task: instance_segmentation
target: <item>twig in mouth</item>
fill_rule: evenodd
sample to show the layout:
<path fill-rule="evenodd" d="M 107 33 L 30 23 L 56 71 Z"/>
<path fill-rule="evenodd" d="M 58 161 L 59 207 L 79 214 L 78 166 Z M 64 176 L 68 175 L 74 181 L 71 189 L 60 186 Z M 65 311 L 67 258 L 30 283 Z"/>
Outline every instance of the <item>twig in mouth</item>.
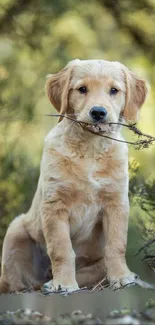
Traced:
<path fill-rule="evenodd" d="M 112 125 L 118 125 L 123 126 L 127 128 L 140 137 L 144 137 L 145 138 L 140 140 L 134 141 L 126 141 L 114 138 L 104 134 L 102 133 L 106 131 L 96 132 L 95 132 L 92 130 L 85 128 L 88 126 L 96 126 L 96 124 L 84 122 L 84 121 L 77 120 L 74 118 L 67 115 L 59 114 L 46 114 L 46 116 L 49 116 L 66 118 L 78 124 L 87 131 L 96 135 L 98 135 L 105 138 L 119 142 L 124 143 L 135 146 L 136 149 L 146 148 L 150 147 L 148 146 L 155 141 L 155 137 L 152 136 L 141 132 L 135 125 L 136 124 L 127 124 L 119 122 L 113 122 L 105 123 L 103 124 Z"/>
<path fill-rule="evenodd" d="M 91 125 L 95 125 L 93 124 L 82 121 L 80 121 L 68 116 L 69 115 L 57 114 L 45 114 L 45 116 L 60 117 L 66 118 L 77 123 L 78 124 Z"/>

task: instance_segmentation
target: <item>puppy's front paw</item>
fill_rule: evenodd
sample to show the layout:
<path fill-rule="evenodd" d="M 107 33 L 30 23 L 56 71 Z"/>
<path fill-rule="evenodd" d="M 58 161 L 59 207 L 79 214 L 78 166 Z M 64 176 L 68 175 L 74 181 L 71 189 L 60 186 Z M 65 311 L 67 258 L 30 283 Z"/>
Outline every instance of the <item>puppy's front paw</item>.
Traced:
<path fill-rule="evenodd" d="M 123 288 L 126 286 L 128 286 L 135 285 L 137 281 L 138 278 L 139 280 L 139 276 L 132 272 L 131 272 L 126 275 L 122 277 L 110 279 L 110 287 L 115 290 Z"/>
<path fill-rule="evenodd" d="M 52 293 L 61 292 L 59 293 L 64 292 L 73 292 L 78 290 L 79 288 L 78 284 L 76 282 L 70 285 L 65 285 L 57 283 L 56 281 L 50 280 L 50 281 L 44 284 L 43 289 L 47 292 L 54 292 Z"/>

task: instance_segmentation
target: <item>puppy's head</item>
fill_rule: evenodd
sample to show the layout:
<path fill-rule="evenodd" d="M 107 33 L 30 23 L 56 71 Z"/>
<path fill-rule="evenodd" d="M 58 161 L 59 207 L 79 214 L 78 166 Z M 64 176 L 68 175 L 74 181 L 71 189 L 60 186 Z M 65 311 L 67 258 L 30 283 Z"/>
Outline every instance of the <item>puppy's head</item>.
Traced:
<path fill-rule="evenodd" d="M 147 92 L 147 87 L 146 82 L 137 76 L 126 67 L 118 62 L 111 62 L 103 60 L 91 60 L 85 61 L 77 60 L 73 60 L 62 70 L 55 75 L 51 75 L 46 84 L 47 93 L 51 102 L 60 114 L 66 114 L 77 119 L 77 120 L 92 124 L 103 131 L 107 131 L 107 125 L 112 122 L 117 123 L 122 115 L 128 122 L 136 122 L 138 118 L 138 113 L 145 100 Z M 114 125 L 109 127 L 113 129 Z"/>

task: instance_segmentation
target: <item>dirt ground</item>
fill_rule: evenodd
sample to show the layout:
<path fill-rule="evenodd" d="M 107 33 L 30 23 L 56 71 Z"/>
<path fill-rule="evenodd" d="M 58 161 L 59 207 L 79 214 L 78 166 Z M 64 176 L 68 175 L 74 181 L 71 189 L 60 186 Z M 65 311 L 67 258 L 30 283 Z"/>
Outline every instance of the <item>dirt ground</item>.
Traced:
<path fill-rule="evenodd" d="M 104 321 L 104 322 L 97 318 L 97 317 L 90 314 L 85 316 L 81 311 L 75 311 L 71 314 L 61 315 L 53 319 L 36 311 L 31 311 L 30 309 L 20 310 L 13 312 L 6 311 L 5 313 L 0 313 L 0 325 L 30 325 L 39 325 L 43 324 L 48 325 L 95 325 L 106 324 L 104 325 L 123 324 L 137 325 L 146 324 L 155 324 L 155 301 L 151 301 L 146 304 L 146 307 L 144 311 L 140 313 L 135 310 L 121 309 L 123 310 L 113 310 L 109 315 Z"/>

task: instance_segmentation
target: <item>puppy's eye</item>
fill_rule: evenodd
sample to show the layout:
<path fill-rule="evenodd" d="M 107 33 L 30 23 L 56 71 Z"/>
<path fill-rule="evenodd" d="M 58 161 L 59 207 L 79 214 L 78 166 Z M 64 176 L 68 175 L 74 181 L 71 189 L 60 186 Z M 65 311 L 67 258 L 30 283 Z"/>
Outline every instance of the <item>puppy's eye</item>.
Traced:
<path fill-rule="evenodd" d="M 111 88 L 110 91 L 110 95 L 116 95 L 119 91 L 119 90 L 115 88 Z"/>
<path fill-rule="evenodd" d="M 78 89 L 78 91 L 82 94 L 86 94 L 88 92 L 87 87 L 83 86 Z"/>

